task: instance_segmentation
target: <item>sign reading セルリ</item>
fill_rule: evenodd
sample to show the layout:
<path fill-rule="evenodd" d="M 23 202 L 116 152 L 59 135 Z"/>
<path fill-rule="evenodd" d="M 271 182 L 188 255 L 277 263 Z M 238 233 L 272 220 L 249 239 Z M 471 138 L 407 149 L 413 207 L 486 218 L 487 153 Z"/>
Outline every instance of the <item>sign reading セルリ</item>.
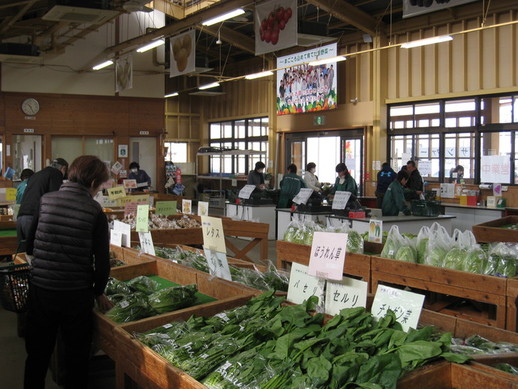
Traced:
<path fill-rule="evenodd" d="M 348 235 L 347 233 L 315 232 L 313 239 L 309 264 L 309 274 L 315 276 L 327 279 L 336 280 L 342 280 L 345 258 Z"/>
<path fill-rule="evenodd" d="M 402 326 L 404 331 L 408 331 L 410 327 L 416 329 L 418 323 L 424 300 L 424 295 L 422 295 L 378 284 L 377 290 L 371 310 L 371 313 L 378 318 L 384 318 L 389 310 L 391 310 L 395 313 L 396 319 Z"/>
<path fill-rule="evenodd" d="M 327 281 L 326 290 L 325 311 L 327 314 L 334 315 L 338 314 L 343 308 L 366 307 L 367 299 L 367 292 L 368 282 L 358 280 L 348 277 L 343 277 L 342 281 Z"/>

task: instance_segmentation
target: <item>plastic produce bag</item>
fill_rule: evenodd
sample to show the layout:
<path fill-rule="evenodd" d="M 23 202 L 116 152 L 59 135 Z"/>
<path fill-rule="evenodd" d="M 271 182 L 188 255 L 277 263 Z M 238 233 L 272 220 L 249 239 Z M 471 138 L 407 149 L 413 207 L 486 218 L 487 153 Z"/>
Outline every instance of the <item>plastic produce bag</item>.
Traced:
<path fill-rule="evenodd" d="M 416 239 L 416 255 L 417 263 L 422 264 L 426 261 L 425 260 L 430 234 L 430 228 L 424 225 L 420 230 Z"/>
<path fill-rule="evenodd" d="M 339 227 L 328 226 L 325 230 L 326 232 L 343 233 L 348 233 L 347 247 L 346 252 L 349 253 L 364 254 L 364 240 L 363 236 L 356 231 L 352 230 L 347 225 L 343 225 Z"/>
<path fill-rule="evenodd" d="M 442 267 L 443 265 L 444 258 L 448 252 L 453 247 L 453 243 L 452 239 L 446 229 L 438 224 L 439 223 L 435 223 L 431 226 L 427 248 L 426 255 L 424 259 L 424 263 L 428 265 L 433 266 Z"/>
<path fill-rule="evenodd" d="M 156 292 L 155 292 L 148 297 L 149 304 L 152 309 L 159 314 L 172 311 L 191 306 L 195 303 L 196 299 L 197 286 L 194 284 L 190 285 L 165 288 Z"/>
<path fill-rule="evenodd" d="M 129 286 L 124 282 L 113 278 L 109 278 L 105 291 L 106 296 L 119 295 L 126 295 L 131 294 L 131 290 Z"/>
<path fill-rule="evenodd" d="M 393 225 L 389 231 L 386 242 L 380 255 L 382 257 L 392 259 L 397 259 L 396 255 L 399 249 L 403 247 L 410 247 L 413 248 L 409 250 L 407 249 L 403 250 L 400 254 L 400 258 L 410 259 L 409 252 L 415 251 L 413 243 L 409 238 L 405 237 L 400 233 L 397 225 Z M 411 262 L 415 262 L 415 259 Z"/>
<path fill-rule="evenodd" d="M 139 291 L 143 293 L 148 295 L 155 292 L 159 289 L 159 284 L 154 280 L 148 277 L 144 276 L 138 276 L 128 281 L 127 284 L 132 290 Z"/>
<path fill-rule="evenodd" d="M 152 311 L 148 303 L 147 297 L 139 293 L 137 293 L 128 295 L 122 300 L 116 303 L 114 307 L 107 312 L 105 316 L 118 323 L 125 323 L 141 319 L 152 315 Z"/>
<path fill-rule="evenodd" d="M 488 266 L 486 274 L 490 274 L 502 277 L 515 277 L 517 269 L 518 248 L 516 244 L 500 242 L 490 248 L 489 253 Z"/>

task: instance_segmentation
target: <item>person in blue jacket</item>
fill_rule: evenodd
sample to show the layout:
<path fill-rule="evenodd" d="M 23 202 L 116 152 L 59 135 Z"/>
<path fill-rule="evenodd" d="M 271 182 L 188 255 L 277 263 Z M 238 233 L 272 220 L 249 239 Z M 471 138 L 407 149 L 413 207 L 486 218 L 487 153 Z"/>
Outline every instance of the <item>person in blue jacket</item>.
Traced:
<path fill-rule="evenodd" d="M 388 162 L 382 163 L 382 169 L 378 172 L 377 177 L 377 187 L 375 193 L 377 200 L 377 208 L 382 208 L 383 200 L 384 195 L 387 190 L 389 186 L 396 178 L 397 173 L 393 170 Z"/>
<path fill-rule="evenodd" d="M 409 177 L 408 172 L 402 170 L 397 173 L 396 180 L 391 183 L 388 188 L 384 196 L 382 206 L 382 216 L 398 216 L 400 211 L 406 215 L 410 215 L 410 211 L 405 200 L 404 190 L 404 186 L 407 182 Z"/>

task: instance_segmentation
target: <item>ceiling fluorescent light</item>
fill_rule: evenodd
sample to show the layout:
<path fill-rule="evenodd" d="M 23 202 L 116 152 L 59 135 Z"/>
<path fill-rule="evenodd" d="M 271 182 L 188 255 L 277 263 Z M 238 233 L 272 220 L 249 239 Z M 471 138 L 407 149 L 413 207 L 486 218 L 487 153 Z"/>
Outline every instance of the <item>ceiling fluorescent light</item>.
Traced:
<path fill-rule="evenodd" d="M 322 59 L 309 62 L 309 65 L 312 66 L 316 66 L 321 65 L 338 62 L 346 60 L 346 57 L 342 56 L 335 56 L 337 57 L 333 57 Z"/>
<path fill-rule="evenodd" d="M 179 93 L 178 92 L 174 92 L 169 94 L 164 95 L 164 98 L 174 97 L 179 95 Z"/>
<path fill-rule="evenodd" d="M 210 26 L 234 17 L 244 14 L 245 12 L 243 9 L 239 8 L 221 15 L 214 18 L 210 19 L 207 20 L 202 23 L 203 26 Z"/>
<path fill-rule="evenodd" d="M 449 35 L 442 35 L 444 36 L 440 36 L 429 38 L 413 41 L 401 44 L 401 48 L 410 48 L 422 46 L 439 43 L 443 42 L 450 41 L 454 38 L 453 37 Z"/>
<path fill-rule="evenodd" d="M 157 47 L 162 45 L 166 42 L 165 41 L 164 39 L 159 39 L 157 40 L 152 42 L 138 49 L 137 48 L 137 52 L 142 53 Z"/>
<path fill-rule="evenodd" d="M 214 83 L 203 85 L 198 87 L 199 90 L 204 90 L 209 89 L 220 86 L 220 83 L 218 82 L 214 82 Z"/>
<path fill-rule="evenodd" d="M 107 60 L 107 61 L 100 63 L 92 67 L 93 70 L 99 70 L 109 66 L 113 64 L 114 63 L 113 60 Z"/>
<path fill-rule="evenodd" d="M 268 70 L 269 71 L 265 71 L 257 73 L 246 75 L 245 78 L 246 79 L 250 80 L 264 77 L 268 76 L 273 75 L 273 72 Z"/>

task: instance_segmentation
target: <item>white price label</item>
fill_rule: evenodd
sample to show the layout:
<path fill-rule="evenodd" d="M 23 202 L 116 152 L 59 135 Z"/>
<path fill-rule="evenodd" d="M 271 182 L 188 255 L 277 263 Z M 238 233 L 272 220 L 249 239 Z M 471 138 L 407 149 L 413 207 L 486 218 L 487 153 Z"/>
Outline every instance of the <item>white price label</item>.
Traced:
<path fill-rule="evenodd" d="M 206 216 L 202 216 L 201 219 L 202 224 L 203 242 L 204 246 L 214 250 L 222 253 L 226 253 L 226 249 L 224 233 L 222 224 L 222 220 L 218 218 Z"/>
<path fill-rule="evenodd" d="M 342 280 L 346 253 L 346 249 L 348 237 L 348 233 L 315 232 L 313 239 L 309 264 L 309 275 L 334 280 Z"/>
<path fill-rule="evenodd" d="M 245 199 L 249 199 L 252 193 L 255 189 L 256 188 L 255 185 L 245 185 L 240 191 L 238 195 L 239 198 Z"/>
<path fill-rule="evenodd" d="M 337 191 L 334 196 L 332 204 L 332 209 L 335 210 L 342 210 L 346 207 L 350 197 L 352 193 L 347 191 Z"/>
<path fill-rule="evenodd" d="M 298 204 L 306 204 L 311 195 L 312 195 L 313 191 L 311 188 L 301 188 L 299 192 L 293 199 L 293 203 Z"/>
<path fill-rule="evenodd" d="M 147 254 L 153 255 L 154 256 L 155 255 L 155 251 L 153 242 L 152 237 L 150 232 L 139 232 L 139 238 L 141 249 L 141 251 Z"/>
<path fill-rule="evenodd" d="M 328 281 L 326 287 L 325 312 L 330 315 L 336 315 L 343 309 L 347 308 L 362 307 L 366 307 L 367 299 L 367 293 L 368 283 L 348 277 L 343 277 L 342 281 Z"/>
<path fill-rule="evenodd" d="M 287 300 L 296 304 L 300 304 L 312 296 L 317 296 L 319 299 L 319 305 L 323 306 L 324 292 L 325 280 L 323 280 L 308 274 L 308 267 L 298 263 L 292 263 L 288 291 Z"/>
<path fill-rule="evenodd" d="M 122 234 L 120 231 L 116 231 L 112 229 L 110 232 L 110 244 L 120 247 L 122 246 Z"/>
<path fill-rule="evenodd" d="M 227 280 L 232 281 L 232 277 L 231 276 L 226 254 L 218 251 L 212 250 L 204 246 L 205 255 L 209 269 L 209 273 L 214 276 L 222 278 Z"/>

